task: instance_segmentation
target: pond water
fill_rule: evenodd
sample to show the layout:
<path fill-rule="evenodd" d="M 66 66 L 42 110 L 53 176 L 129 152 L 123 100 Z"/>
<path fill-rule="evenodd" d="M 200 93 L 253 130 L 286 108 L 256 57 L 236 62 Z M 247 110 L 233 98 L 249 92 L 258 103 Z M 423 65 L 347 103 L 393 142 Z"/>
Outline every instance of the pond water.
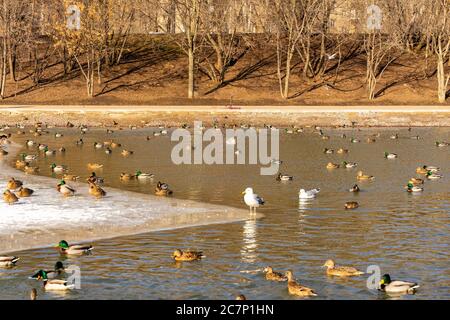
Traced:
<path fill-rule="evenodd" d="M 292 270 L 299 282 L 315 289 L 319 299 L 383 299 L 392 298 L 366 287 L 366 276 L 345 279 L 326 276 L 322 266 L 327 259 L 334 259 L 339 265 L 350 265 L 365 271 L 369 265 L 378 265 L 382 273 L 388 273 L 394 278 L 418 282 L 422 286 L 415 295 L 402 296 L 401 299 L 450 299 L 449 241 L 450 237 L 450 147 L 435 147 L 435 141 L 450 140 L 450 128 L 413 128 L 411 132 L 404 128 L 323 129 L 330 139 L 325 141 L 311 129 L 299 134 L 280 134 L 280 172 L 295 176 L 293 181 L 279 182 L 272 176 L 261 176 L 257 165 L 173 165 L 170 156 L 173 145 L 169 136 L 152 137 L 155 128 L 134 130 L 123 130 L 108 134 L 102 129 L 91 130 L 83 136 L 84 144 L 81 148 L 74 143 L 82 136 L 77 129 L 50 130 L 51 134 L 33 139 L 54 149 L 64 146 L 67 150 L 65 154 L 38 158 L 37 165 L 41 168 L 40 175 L 57 178 L 48 167 L 53 163 L 67 165 L 71 173 L 79 175 L 84 179 L 90 174 L 86 164 L 93 161 L 105 165 L 97 174 L 105 179 L 104 187 L 130 191 L 142 194 L 152 194 L 158 180 L 167 182 L 174 191 L 174 197 L 247 209 L 240 193 L 248 186 L 265 199 L 266 204 L 258 210 L 265 216 L 254 220 L 250 215 L 246 221 L 167 230 L 95 241 L 93 255 L 63 259 L 53 248 L 35 249 L 12 253 L 22 258 L 13 269 L 0 269 L 0 299 L 27 299 L 31 288 L 38 288 L 38 299 L 232 299 L 241 292 L 249 299 L 296 299 L 288 294 L 286 284 L 266 281 L 261 269 L 270 264 L 276 271 Z M 39 269 L 50 269 L 58 259 L 81 268 L 81 289 L 63 293 L 44 292 L 38 282 L 26 278 Z M 406 193 L 404 187 L 410 177 L 425 177 L 415 174 L 415 168 L 426 164 L 440 167 L 443 178 L 435 181 L 425 181 L 423 193 L 413 194 Z M 201 261 L 177 264 L 170 257 L 175 248 L 202 250 L 207 257 Z M 121 148 L 113 149 L 111 156 L 93 147 L 93 143 L 114 139 L 135 154 L 126 158 L 120 155 Z M 121 172 L 134 173 L 137 169 L 155 174 L 155 179 L 146 183 L 134 181 L 124 183 L 118 178 Z M 358 183 L 362 191 L 357 194 L 347 191 L 355 184 L 358 169 L 376 177 L 374 181 Z M 300 188 L 321 188 L 317 199 L 299 202 L 298 193 Z M 357 162 L 358 168 L 327 170 L 327 162 L 342 163 L 342 161 Z M 323 154 L 323 148 L 348 149 L 348 154 Z M 361 207 L 355 210 L 344 210 L 346 201 L 357 201 Z M 398 159 L 388 160 L 383 157 L 386 151 L 398 154 Z M 377 133 L 376 143 L 366 143 L 366 138 Z M 14 142 L 23 143 L 27 136 L 13 136 Z M 22 152 L 37 154 L 36 149 L 23 147 Z M 361 143 L 350 143 L 350 137 L 360 138 Z M 55 131 L 65 134 L 60 138 L 53 137 Z M 38 201 L 38 193 L 29 199 Z M 389 139 L 398 132 L 399 139 Z M 418 135 L 419 140 L 409 138 Z"/>

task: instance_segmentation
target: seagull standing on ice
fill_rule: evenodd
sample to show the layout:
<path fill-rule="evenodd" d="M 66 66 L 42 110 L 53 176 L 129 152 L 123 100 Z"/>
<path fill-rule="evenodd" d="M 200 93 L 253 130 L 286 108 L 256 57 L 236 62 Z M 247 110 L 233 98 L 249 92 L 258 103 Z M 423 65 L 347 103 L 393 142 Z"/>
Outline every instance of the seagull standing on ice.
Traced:
<path fill-rule="evenodd" d="M 305 189 L 300 189 L 299 196 L 300 199 L 311 199 L 316 197 L 316 196 L 320 191 L 320 189 L 318 187 L 317 189 L 313 189 L 311 190 L 305 191 Z"/>
<path fill-rule="evenodd" d="M 265 203 L 263 199 L 256 194 L 253 193 L 253 189 L 249 187 L 247 187 L 244 192 L 241 193 L 244 194 L 244 202 L 248 205 L 250 209 L 250 213 L 256 213 L 256 208 Z"/>

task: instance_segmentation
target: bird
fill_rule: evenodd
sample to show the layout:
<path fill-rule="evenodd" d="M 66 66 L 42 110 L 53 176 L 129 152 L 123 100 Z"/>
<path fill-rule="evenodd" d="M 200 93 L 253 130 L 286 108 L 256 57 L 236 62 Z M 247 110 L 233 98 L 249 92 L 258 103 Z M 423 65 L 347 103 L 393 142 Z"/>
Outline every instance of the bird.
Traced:
<path fill-rule="evenodd" d="M 359 192 L 360 190 L 359 186 L 356 184 L 351 188 L 350 187 L 349 192 Z"/>
<path fill-rule="evenodd" d="M 131 151 L 124 149 L 123 151 L 122 149 L 121 155 L 125 157 L 127 157 L 135 153 L 133 152 L 135 151 Z"/>
<path fill-rule="evenodd" d="M 310 199 L 315 198 L 318 193 L 320 192 L 320 188 L 317 188 L 306 191 L 305 189 L 300 189 L 299 192 L 299 199 Z"/>
<path fill-rule="evenodd" d="M 56 173 L 61 174 L 67 171 L 67 167 L 63 165 L 56 165 L 54 162 L 50 167 L 52 172 Z"/>
<path fill-rule="evenodd" d="M 94 142 L 94 146 L 96 149 L 100 149 L 103 148 L 103 144 L 102 143 Z"/>
<path fill-rule="evenodd" d="M 16 192 L 16 196 L 20 197 L 18 198 L 30 197 L 34 192 L 34 190 L 28 188 L 20 187 Z"/>
<path fill-rule="evenodd" d="M 276 178 L 277 181 L 289 181 L 293 180 L 293 176 L 291 176 L 279 173 L 277 177 Z"/>
<path fill-rule="evenodd" d="M 324 148 L 323 153 L 328 154 L 333 154 L 334 152 L 334 150 L 332 149 Z"/>
<path fill-rule="evenodd" d="M 11 177 L 7 184 L 6 188 L 9 190 L 15 190 L 19 188 L 23 185 L 23 182 L 19 180 L 17 180 L 13 177 Z"/>
<path fill-rule="evenodd" d="M 391 134 L 390 139 L 393 139 L 394 140 L 399 138 L 399 135 L 397 134 L 393 135 L 392 136 Z"/>
<path fill-rule="evenodd" d="M 54 269 L 52 270 L 45 271 L 48 279 L 52 279 L 56 278 L 61 275 L 65 272 L 65 269 L 63 264 L 61 261 L 57 261 L 55 264 Z M 30 277 L 32 279 L 38 279 L 40 273 L 38 271 L 37 273 Z"/>
<path fill-rule="evenodd" d="M 424 180 L 422 179 L 412 177 L 408 182 L 409 183 L 415 185 L 419 185 L 424 184 Z"/>
<path fill-rule="evenodd" d="M 60 291 L 71 290 L 75 288 L 75 284 L 69 284 L 68 281 L 64 280 L 55 279 L 49 280 L 48 277 L 47 273 L 43 270 L 39 270 L 38 272 L 37 279 L 43 281 L 45 290 L 51 290 Z"/>
<path fill-rule="evenodd" d="M 17 197 L 14 193 L 9 190 L 7 190 L 3 193 L 3 197 L 4 201 L 10 205 L 11 205 L 16 202 L 18 202 L 18 198 Z"/>
<path fill-rule="evenodd" d="M 450 145 L 450 143 L 442 141 L 442 142 L 435 141 L 437 142 L 435 143 L 437 147 L 446 147 Z"/>
<path fill-rule="evenodd" d="M 388 159 L 394 159 L 398 157 L 398 155 L 394 153 L 385 152 L 384 155 L 385 158 Z"/>
<path fill-rule="evenodd" d="M 341 148 L 337 150 L 337 153 L 340 154 L 348 153 L 349 152 L 348 149 L 345 149 Z"/>
<path fill-rule="evenodd" d="M 173 193 L 171 189 L 170 191 L 168 184 L 167 184 L 163 182 L 158 181 L 157 185 L 155 189 L 155 195 L 162 196 L 167 196 L 172 194 Z"/>
<path fill-rule="evenodd" d="M 287 288 L 288 286 L 288 291 L 291 295 L 295 295 L 304 297 L 313 296 L 317 296 L 313 289 L 300 285 L 294 278 L 291 270 L 286 271 L 286 275 L 288 279 L 288 283 Z"/>
<path fill-rule="evenodd" d="M 374 176 L 362 174 L 364 173 L 361 171 L 360 170 L 357 174 L 357 180 L 374 180 L 375 178 Z"/>
<path fill-rule="evenodd" d="M 328 60 L 332 60 L 336 58 L 337 54 L 338 53 L 335 53 L 331 55 L 330 54 L 326 54 Z"/>
<path fill-rule="evenodd" d="M 244 201 L 247 206 L 249 206 L 250 212 L 251 213 L 256 213 L 256 208 L 257 208 L 262 205 L 264 205 L 265 201 L 260 197 L 256 194 L 254 194 L 252 187 L 248 187 L 241 193 L 244 194 Z"/>
<path fill-rule="evenodd" d="M 120 180 L 123 181 L 128 181 L 136 178 L 136 176 L 132 174 L 128 173 L 123 173 L 123 171 L 120 175 Z"/>
<path fill-rule="evenodd" d="M 63 180 L 68 181 L 77 181 L 80 177 L 76 175 L 66 174 L 63 175 Z"/>
<path fill-rule="evenodd" d="M 342 165 L 344 166 L 342 167 L 349 168 L 354 168 L 358 166 L 358 164 L 353 162 L 349 162 L 343 161 Z"/>
<path fill-rule="evenodd" d="M 356 276 L 364 274 L 364 272 L 360 271 L 353 267 L 341 266 L 336 266 L 333 260 L 329 259 L 330 260 L 327 260 L 323 266 L 327 268 L 326 273 L 329 275 L 345 277 L 346 276 Z"/>
<path fill-rule="evenodd" d="M 57 247 L 60 253 L 62 254 L 73 255 L 90 254 L 94 247 L 93 246 L 89 244 L 85 245 L 71 245 L 69 246 L 68 242 L 64 240 L 62 240 L 58 243 Z"/>
<path fill-rule="evenodd" d="M 270 266 L 268 266 L 264 269 L 266 281 L 267 280 L 276 281 L 287 281 L 287 276 L 284 274 L 278 272 L 274 272 L 272 267 Z"/>
<path fill-rule="evenodd" d="M 87 165 L 88 169 L 93 170 L 95 170 L 103 168 L 103 164 L 93 163 L 88 163 Z"/>
<path fill-rule="evenodd" d="M 15 256 L 0 256 L 0 267 L 11 267 L 15 266 L 17 262 L 20 258 L 19 258 Z"/>
<path fill-rule="evenodd" d="M 379 290 L 387 293 L 398 294 L 414 294 L 419 287 L 420 287 L 417 283 L 409 282 L 398 280 L 391 280 L 391 278 L 389 274 L 384 274 L 380 281 L 380 286 Z"/>
<path fill-rule="evenodd" d="M 427 179 L 431 180 L 435 180 L 443 178 L 442 177 L 442 175 L 435 173 L 431 172 L 433 171 L 428 171 L 426 175 Z"/>
<path fill-rule="evenodd" d="M 240 295 L 237 295 L 235 300 L 247 300 L 245 296 L 242 294 L 238 294 Z"/>
<path fill-rule="evenodd" d="M 414 186 L 414 184 L 410 183 L 408 183 L 406 187 L 405 187 L 407 192 L 414 193 L 418 192 L 422 192 L 424 189 L 422 187 Z"/>
<path fill-rule="evenodd" d="M 329 162 L 326 167 L 328 169 L 336 169 L 340 167 L 340 165 L 338 164 L 334 164 L 336 163 Z"/>
<path fill-rule="evenodd" d="M 88 177 L 86 181 L 89 183 L 96 184 L 100 184 L 104 183 L 104 179 L 100 177 L 97 176 L 95 172 L 92 172 L 90 176 Z"/>
<path fill-rule="evenodd" d="M 350 142 L 353 143 L 358 143 L 361 141 L 359 139 L 355 138 L 351 138 Z"/>
<path fill-rule="evenodd" d="M 94 183 L 89 183 L 89 194 L 97 198 L 100 198 L 106 196 L 106 193 L 101 187 Z"/>
<path fill-rule="evenodd" d="M 346 202 L 344 206 L 345 209 L 355 209 L 359 207 L 359 206 L 358 202 L 351 201 L 353 202 Z"/>
<path fill-rule="evenodd" d="M 76 190 L 68 185 L 66 184 L 65 180 L 61 180 L 59 184 L 58 184 L 56 188 L 58 192 L 59 192 L 65 196 L 65 197 L 69 196 L 73 196 L 75 194 Z"/>
<path fill-rule="evenodd" d="M 149 173 L 145 173 L 140 170 L 137 170 L 135 175 L 138 180 L 143 180 L 150 179 L 154 178 L 154 174 Z"/>
<path fill-rule="evenodd" d="M 191 261 L 200 260 L 205 257 L 201 251 L 193 251 L 191 250 L 183 251 L 179 249 L 177 249 L 173 252 L 172 257 L 175 261 Z"/>

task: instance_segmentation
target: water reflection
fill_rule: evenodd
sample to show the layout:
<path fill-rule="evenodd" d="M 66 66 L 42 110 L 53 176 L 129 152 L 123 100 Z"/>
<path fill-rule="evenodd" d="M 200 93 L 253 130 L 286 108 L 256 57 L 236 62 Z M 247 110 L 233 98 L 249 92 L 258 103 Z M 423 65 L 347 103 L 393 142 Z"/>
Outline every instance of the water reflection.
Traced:
<path fill-rule="evenodd" d="M 243 227 L 243 238 L 242 240 L 243 244 L 241 250 L 241 258 L 243 262 L 250 263 L 254 263 L 258 257 L 257 252 L 258 245 L 256 237 L 257 233 L 257 225 L 256 218 L 252 218 L 245 221 Z"/>

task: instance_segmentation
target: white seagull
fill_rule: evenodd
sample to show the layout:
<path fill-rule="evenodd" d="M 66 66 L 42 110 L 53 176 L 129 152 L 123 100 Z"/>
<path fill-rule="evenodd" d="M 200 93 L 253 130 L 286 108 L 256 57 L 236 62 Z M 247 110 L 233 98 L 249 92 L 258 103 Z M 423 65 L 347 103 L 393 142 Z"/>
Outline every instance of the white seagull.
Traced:
<path fill-rule="evenodd" d="M 256 208 L 265 203 L 263 199 L 256 194 L 253 193 L 253 189 L 249 187 L 247 187 L 244 192 L 241 193 L 244 194 L 244 200 L 245 204 L 249 206 L 251 214 L 253 212 L 256 213 Z"/>
<path fill-rule="evenodd" d="M 316 188 L 311 190 L 305 191 L 305 189 L 300 189 L 299 196 L 300 199 L 310 199 L 315 198 L 318 193 L 320 192 L 320 188 Z"/>

